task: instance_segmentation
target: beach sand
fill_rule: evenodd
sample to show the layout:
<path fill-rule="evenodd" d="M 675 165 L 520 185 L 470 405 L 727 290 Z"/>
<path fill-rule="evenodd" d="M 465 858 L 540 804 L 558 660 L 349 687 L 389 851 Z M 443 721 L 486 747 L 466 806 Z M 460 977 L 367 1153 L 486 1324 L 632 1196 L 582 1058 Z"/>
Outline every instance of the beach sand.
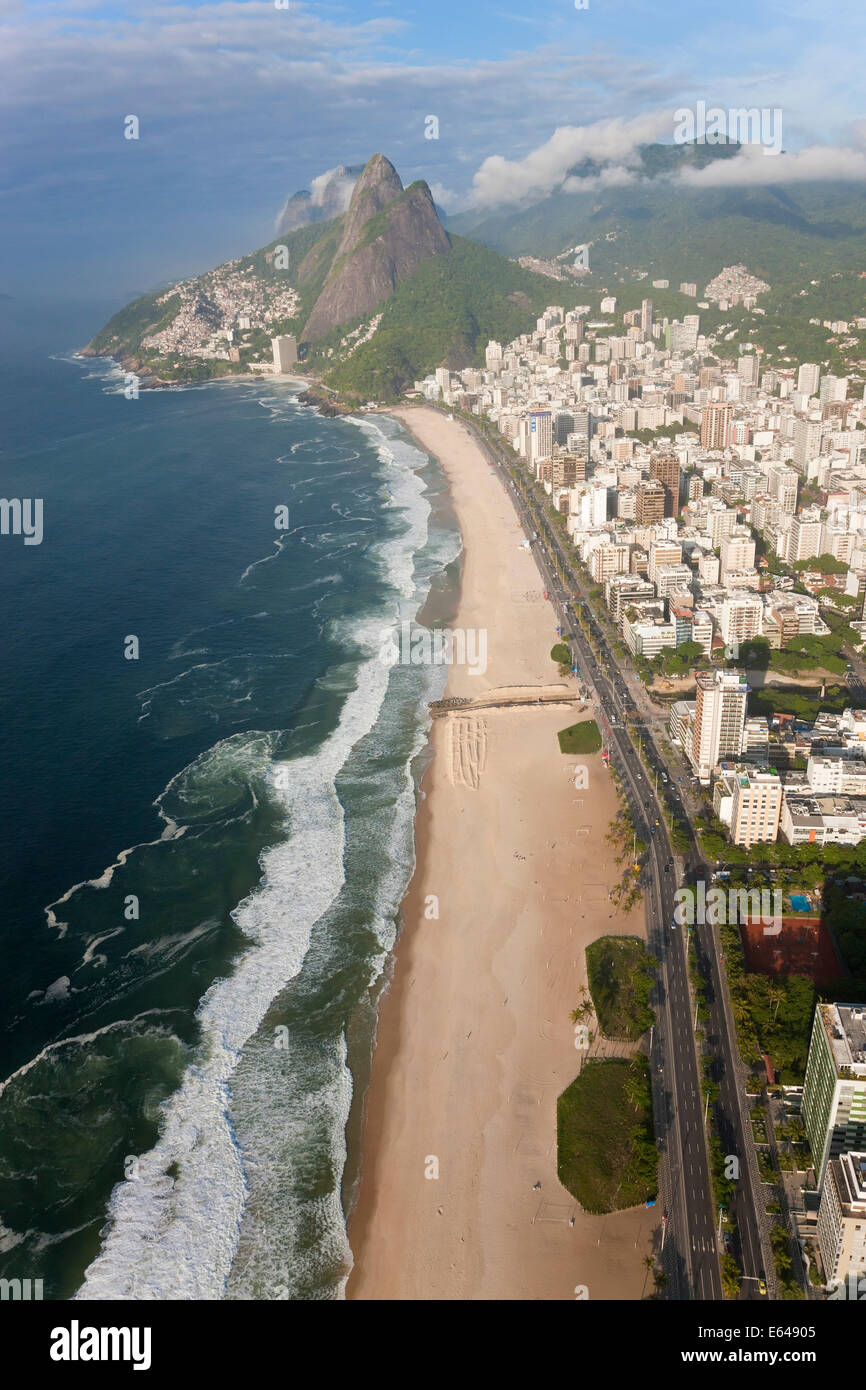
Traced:
<path fill-rule="evenodd" d="M 650 1291 L 643 1256 L 657 1246 L 657 1212 L 645 1208 L 601 1217 L 583 1214 L 556 1176 L 556 1099 L 582 1065 L 570 1017 L 585 979 L 584 946 L 606 932 L 644 936 L 643 908 L 626 917 L 609 904 L 606 891 L 621 877 L 603 837 L 619 803 L 600 754 L 580 759 L 559 753 L 556 731 L 591 713 L 575 704 L 556 708 L 493 708 L 447 714 L 432 725 L 433 760 L 424 779 L 416 829 L 417 865 L 404 905 L 392 981 L 381 1001 L 378 1034 L 364 1115 L 360 1185 L 348 1232 L 355 1261 L 346 1296 L 356 1299 L 575 1299 L 577 1286 L 586 1286 L 589 1298 L 635 1299 Z M 541 686 L 575 696 L 576 682 L 561 679 L 549 653 L 557 638 L 554 614 L 505 488 L 463 426 L 428 407 L 394 411 L 447 472 L 466 551 L 456 628 L 487 630 L 488 666 L 483 676 L 454 665 L 446 694 L 475 697 L 506 687 Z M 588 768 L 589 788 L 576 790 L 573 772 L 581 760 Z"/>

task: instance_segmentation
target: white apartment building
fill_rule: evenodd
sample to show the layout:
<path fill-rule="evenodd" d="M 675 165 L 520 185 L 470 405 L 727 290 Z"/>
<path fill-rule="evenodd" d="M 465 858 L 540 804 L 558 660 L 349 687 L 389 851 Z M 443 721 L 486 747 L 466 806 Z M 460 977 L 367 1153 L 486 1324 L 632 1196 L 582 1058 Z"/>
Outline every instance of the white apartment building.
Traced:
<path fill-rule="evenodd" d="M 750 533 L 741 528 L 722 537 L 720 548 L 720 579 L 723 583 L 731 571 L 750 570 L 754 568 L 756 544 Z"/>
<path fill-rule="evenodd" d="M 785 543 L 784 559 L 790 564 L 819 555 L 822 535 L 822 525 L 820 514 L 815 510 L 804 511 L 800 516 L 792 516 Z"/>
<path fill-rule="evenodd" d="M 662 618 L 650 619 L 637 618 L 631 622 L 624 616 L 622 630 L 627 647 L 633 656 L 650 660 L 664 649 L 676 647 L 676 624 Z"/>
<path fill-rule="evenodd" d="M 749 688 L 744 671 L 733 669 L 697 673 L 695 711 L 690 760 L 695 773 L 703 784 L 709 784 L 714 768 L 724 759 L 740 759 Z"/>
<path fill-rule="evenodd" d="M 866 761 L 860 758 L 842 758 L 811 754 L 807 763 L 806 780 L 811 791 L 816 795 L 829 794 L 837 796 L 860 797 L 866 796 Z"/>
<path fill-rule="evenodd" d="M 821 846 L 826 844 L 857 845 L 866 837 L 866 798 L 830 794 L 813 794 L 791 789 L 785 792 L 780 820 L 780 832 L 788 843 L 795 845 L 807 843 Z"/>
<path fill-rule="evenodd" d="M 835 1288 L 846 1283 L 851 1278 L 859 1282 L 866 1274 L 866 1152 L 850 1151 L 829 1160 L 818 1212 L 817 1233 L 828 1288 Z"/>
<path fill-rule="evenodd" d="M 737 523 L 737 514 L 736 510 L 720 507 L 708 512 L 706 528 L 706 532 L 710 539 L 713 548 L 720 547 L 723 539 L 732 533 Z"/>
<path fill-rule="evenodd" d="M 782 787 L 779 775 L 775 770 L 761 771 L 738 771 L 734 779 L 731 815 L 731 835 L 734 844 L 748 849 L 755 843 L 777 841 L 782 799 Z"/>
<path fill-rule="evenodd" d="M 723 600 L 718 612 L 720 632 L 726 646 L 744 642 L 762 634 L 764 606 L 760 596 L 747 591 L 735 591 Z"/>
<path fill-rule="evenodd" d="M 590 556 L 590 571 L 595 584 L 605 583 L 607 579 L 616 574 L 627 574 L 629 565 L 630 546 L 626 544 L 607 543 L 596 546 Z"/>

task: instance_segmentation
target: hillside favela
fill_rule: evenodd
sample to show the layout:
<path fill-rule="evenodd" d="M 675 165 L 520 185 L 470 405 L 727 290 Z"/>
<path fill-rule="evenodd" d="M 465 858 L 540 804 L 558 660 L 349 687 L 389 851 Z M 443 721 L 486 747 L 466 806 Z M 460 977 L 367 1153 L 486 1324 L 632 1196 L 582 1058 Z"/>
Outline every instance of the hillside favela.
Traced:
<path fill-rule="evenodd" d="M 11 790 L 0 867 L 7 968 L 0 984 L 0 1301 L 27 1302 L 42 1362 L 109 1361 L 153 1371 L 177 1344 L 179 1303 L 201 1341 L 175 1363 L 227 1369 L 224 1336 L 284 1337 L 288 1308 L 271 1324 L 267 1302 L 566 1302 L 601 1336 L 634 1322 L 623 1365 L 708 1363 L 807 1364 L 859 1375 L 843 1304 L 866 1300 L 866 138 L 854 41 L 866 23 L 852 8 L 848 41 L 826 36 L 834 75 L 814 79 L 807 36 L 771 35 L 764 0 L 728 17 L 746 64 L 737 80 L 705 43 L 709 7 L 653 18 L 634 4 L 558 6 L 532 36 L 516 16 L 448 12 L 461 52 L 442 50 L 440 20 L 360 3 L 336 11 L 242 0 L 230 6 L 132 10 L 41 6 L 9 25 L 10 91 L 21 121 L 10 147 L 10 187 L 20 189 L 0 302 L 4 419 L 0 552 L 5 568 L 3 743 Z M 286 92 L 285 129 L 267 119 Z M 65 236 L 50 240 L 57 198 Z"/>

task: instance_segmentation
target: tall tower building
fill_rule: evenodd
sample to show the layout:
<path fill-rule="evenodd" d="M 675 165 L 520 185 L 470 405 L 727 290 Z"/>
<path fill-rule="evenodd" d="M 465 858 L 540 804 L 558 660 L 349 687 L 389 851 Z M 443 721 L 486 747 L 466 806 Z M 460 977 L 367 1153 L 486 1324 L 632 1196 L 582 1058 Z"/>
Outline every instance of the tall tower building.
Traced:
<path fill-rule="evenodd" d="M 818 1212 L 817 1233 L 828 1287 L 834 1288 L 852 1281 L 858 1285 L 866 1276 L 866 1152 L 846 1152 L 829 1161 Z M 856 1297 L 862 1298 L 858 1288 Z"/>
<path fill-rule="evenodd" d="M 779 774 L 774 771 L 764 771 L 736 772 L 733 783 L 731 826 L 731 837 L 734 844 L 749 849 L 753 844 L 763 842 L 773 843 L 777 840 L 782 798 L 782 789 Z"/>
<path fill-rule="evenodd" d="M 548 411 L 532 411 L 529 418 L 529 459 L 534 462 L 550 458 L 553 450 L 553 432 L 552 413 Z"/>
<path fill-rule="evenodd" d="M 640 326 L 641 332 L 644 337 L 650 336 L 652 332 L 653 318 L 653 307 L 651 299 L 644 299 L 641 304 L 640 319 Z"/>
<path fill-rule="evenodd" d="M 799 367 L 797 379 L 797 392 L 810 396 L 815 395 L 819 389 L 820 369 L 819 364 L 804 363 Z"/>
<path fill-rule="evenodd" d="M 665 489 L 662 483 L 656 480 L 640 483 L 636 490 L 635 518 L 637 526 L 648 526 L 660 521 L 664 518 L 665 510 Z"/>
<path fill-rule="evenodd" d="M 692 768 L 702 783 L 708 784 L 713 770 L 722 759 L 735 759 L 741 756 L 749 688 L 743 671 L 735 669 L 696 673 L 696 701 L 691 756 Z"/>
<path fill-rule="evenodd" d="M 805 473 L 808 462 L 820 454 L 822 431 L 821 422 L 804 419 L 798 419 L 794 421 L 793 440 L 793 464 L 801 473 Z"/>
<path fill-rule="evenodd" d="M 815 1012 L 802 1099 L 802 1115 L 806 1128 L 819 1187 L 823 1185 L 828 1163 L 843 1153 L 866 1149 L 866 1005 L 818 1004 Z"/>
<path fill-rule="evenodd" d="M 675 454 L 657 454 L 652 457 L 650 465 L 650 478 L 661 482 L 665 490 L 665 504 L 664 515 L 669 516 L 677 516 L 679 508 L 680 466 Z"/>
<path fill-rule="evenodd" d="M 703 408 L 701 419 L 701 447 L 710 450 L 721 450 L 727 447 L 729 434 L 729 429 L 733 411 L 732 406 L 725 402 L 711 402 Z"/>
<path fill-rule="evenodd" d="M 290 372 L 292 367 L 297 363 L 298 359 L 296 338 L 292 335 L 284 335 L 273 338 L 271 341 L 275 374 L 285 374 Z"/>

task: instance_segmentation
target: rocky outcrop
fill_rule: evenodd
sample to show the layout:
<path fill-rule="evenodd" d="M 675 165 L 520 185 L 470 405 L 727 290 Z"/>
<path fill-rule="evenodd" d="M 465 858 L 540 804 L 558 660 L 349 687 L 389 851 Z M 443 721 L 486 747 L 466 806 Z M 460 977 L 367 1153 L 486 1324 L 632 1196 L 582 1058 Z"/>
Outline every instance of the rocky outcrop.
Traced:
<path fill-rule="evenodd" d="M 337 251 L 302 335 L 304 341 L 316 341 L 338 326 L 369 314 L 384 300 L 390 297 L 400 282 L 413 274 L 424 259 L 450 251 L 450 241 L 438 218 L 428 186 L 421 181 L 404 190 L 395 169 L 385 157 L 377 153 L 368 162 L 352 194 Z"/>

